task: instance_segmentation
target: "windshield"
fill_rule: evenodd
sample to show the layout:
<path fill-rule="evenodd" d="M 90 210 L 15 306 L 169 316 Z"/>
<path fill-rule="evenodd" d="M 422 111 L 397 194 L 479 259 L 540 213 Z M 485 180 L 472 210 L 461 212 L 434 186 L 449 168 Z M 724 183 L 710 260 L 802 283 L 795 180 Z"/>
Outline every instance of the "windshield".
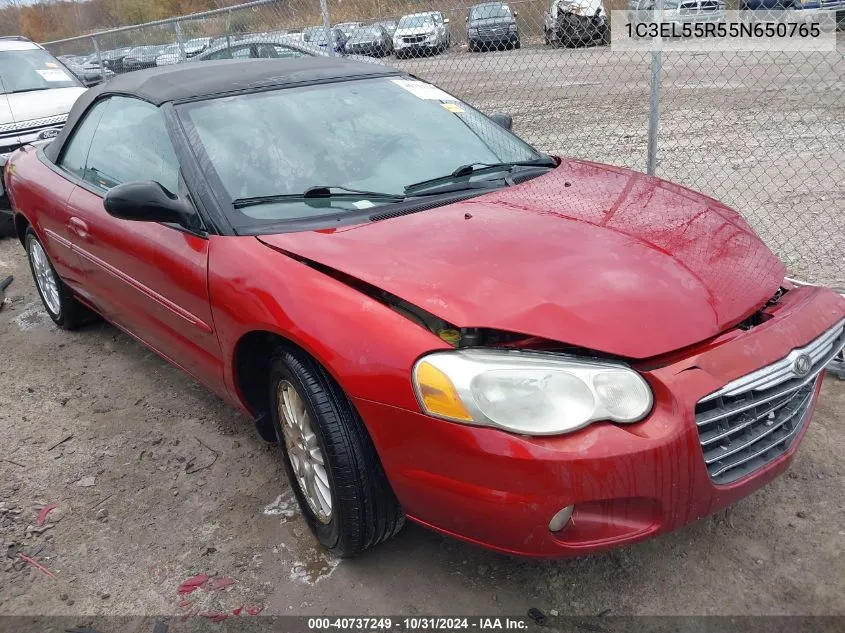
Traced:
<path fill-rule="evenodd" d="M 431 16 L 427 14 L 422 15 L 411 15 L 402 17 L 398 24 L 398 29 L 429 27 L 433 26 L 433 20 Z"/>
<path fill-rule="evenodd" d="M 75 87 L 81 84 L 67 72 L 62 65 L 47 52 L 41 49 L 0 51 L 0 94 L 7 94 L 57 88 Z"/>
<path fill-rule="evenodd" d="M 354 31 L 350 39 L 351 42 L 367 41 L 377 39 L 381 34 L 381 27 L 362 27 Z"/>
<path fill-rule="evenodd" d="M 507 18 L 511 16 L 510 8 L 504 4 L 489 4 L 475 6 L 470 9 L 470 20 L 477 20 L 495 18 Z"/>
<path fill-rule="evenodd" d="M 196 142 L 200 160 L 212 165 L 230 201 L 267 196 L 300 194 L 315 186 L 334 186 L 403 196 L 406 185 L 448 174 L 463 164 L 538 160 L 543 155 L 477 111 L 431 85 L 412 79 L 390 77 L 283 89 L 202 101 L 178 106 L 179 113 Z M 363 196 L 328 201 L 288 200 L 233 210 L 232 225 L 239 228 L 362 210 L 388 202 Z"/>

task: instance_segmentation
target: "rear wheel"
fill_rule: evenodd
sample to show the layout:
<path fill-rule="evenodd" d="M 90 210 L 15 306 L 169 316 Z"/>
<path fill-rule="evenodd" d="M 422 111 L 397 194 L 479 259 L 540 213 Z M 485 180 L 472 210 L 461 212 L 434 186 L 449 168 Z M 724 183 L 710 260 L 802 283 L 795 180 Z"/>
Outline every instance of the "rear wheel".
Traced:
<path fill-rule="evenodd" d="M 24 242 L 31 270 L 39 295 L 48 314 L 55 323 L 65 329 L 73 329 L 87 320 L 91 317 L 91 312 L 75 299 L 72 292 L 64 283 L 56 272 L 43 246 L 31 227 L 26 230 Z"/>
<path fill-rule="evenodd" d="M 404 516 L 384 473 L 376 451 L 362 421 L 344 393 L 324 369 L 304 352 L 281 348 L 271 360 L 269 383 L 273 423 L 284 450 L 286 470 L 305 519 L 321 544 L 339 556 L 353 556 L 391 537 L 400 530 L 404 522 Z"/>

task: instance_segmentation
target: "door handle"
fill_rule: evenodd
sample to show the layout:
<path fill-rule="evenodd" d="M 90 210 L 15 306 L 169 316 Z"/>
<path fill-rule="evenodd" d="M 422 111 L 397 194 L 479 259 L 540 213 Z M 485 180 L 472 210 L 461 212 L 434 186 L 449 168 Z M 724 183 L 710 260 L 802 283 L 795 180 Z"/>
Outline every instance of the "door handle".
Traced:
<path fill-rule="evenodd" d="M 87 224 L 77 217 L 70 217 L 68 224 L 69 231 L 83 241 L 88 241 L 90 237 Z"/>

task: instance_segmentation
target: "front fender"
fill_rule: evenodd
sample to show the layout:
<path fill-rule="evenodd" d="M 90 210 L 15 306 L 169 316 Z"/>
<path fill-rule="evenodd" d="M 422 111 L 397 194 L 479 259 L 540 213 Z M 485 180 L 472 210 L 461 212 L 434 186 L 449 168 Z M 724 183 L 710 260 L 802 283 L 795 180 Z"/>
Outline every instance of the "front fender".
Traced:
<path fill-rule="evenodd" d="M 227 388 L 236 400 L 246 409 L 235 380 L 235 351 L 238 341 L 252 331 L 269 331 L 287 339 L 304 349 L 326 368 L 348 395 L 415 411 L 419 410 L 410 380 L 412 366 L 420 355 L 436 349 L 451 349 L 446 343 L 429 331 L 374 299 L 338 280 L 259 242 L 256 238 L 247 236 L 211 236 L 209 247 L 209 292 L 214 320 L 224 357 L 224 377 Z"/>

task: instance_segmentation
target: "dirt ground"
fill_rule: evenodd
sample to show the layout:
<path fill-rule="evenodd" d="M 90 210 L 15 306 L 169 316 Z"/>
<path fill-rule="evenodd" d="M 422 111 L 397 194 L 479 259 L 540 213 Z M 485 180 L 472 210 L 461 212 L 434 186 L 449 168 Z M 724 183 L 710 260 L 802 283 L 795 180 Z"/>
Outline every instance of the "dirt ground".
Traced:
<path fill-rule="evenodd" d="M 317 547 L 297 511 L 280 462 L 280 451 L 261 441 L 248 421 L 180 372 L 110 326 L 98 322 L 72 334 L 56 329 L 40 305 L 20 244 L 10 238 L 0 241 L 0 276 L 15 274 L 7 305 L 0 313 L 0 594 L 0 614 L 206 614 L 244 612 L 271 614 L 524 614 L 532 606 L 553 614 L 753 615 L 766 614 L 845 615 L 845 463 L 845 383 L 828 377 L 811 427 L 789 473 L 731 509 L 668 536 L 613 553 L 574 560 L 537 562 L 494 554 L 410 525 L 394 540 L 354 560 L 334 561 Z M 798 120 L 827 106 L 839 115 L 823 117 L 825 134 L 809 138 L 806 120 L 793 136 L 759 139 L 760 125 L 747 109 L 762 93 L 762 78 L 747 90 L 735 85 L 733 107 L 721 97 L 726 133 L 757 143 L 752 150 L 708 143 L 699 148 L 717 168 L 692 170 L 681 149 L 665 144 L 663 172 L 724 174 L 733 159 L 743 161 L 733 195 L 740 201 L 753 196 L 742 183 L 763 180 L 768 196 L 795 205 L 771 221 L 799 223 L 805 233 L 788 233 L 787 257 L 799 243 L 808 267 L 827 279 L 842 280 L 843 267 L 843 82 L 841 70 L 828 83 L 798 82 L 811 107 L 777 115 Z M 597 94 L 606 52 L 558 51 L 567 58 L 527 49 L 472 57 L 444 86 L 493 108 L 511 106 L 519 130 L 548 149 L 585 148 L 602 133 L 607 142 L 589 156 L 642 168 L 646 111 L 641 100 L 647 67 L 637 62 L 614 89 L 603 83 L 604 94 L 597 110 L 579 98 Z M 799 182 L 786 193 L 777 178 L 754 162 L 770 143 L 787 143 L 810 156 L 814 143 L 827 144 L 829 174 L 815 175 L 824 188 L 808 193 Z M 507 54 L 515 55 L 508 77 L 541 64 L 559 64 L 555 90 L 544 103 L 529 103 L 514 95 L 513 86 L 483 79 L 477 68 Z M 458 53 L 405 63 L 432 80 Z M 700 82 L 686 91 L 690 111 L 706 110 Z M 560 106 L 574 122 L 566 133 L 551 134 L 561 128 Z M 812 232 L 798 208 L 816 210 Z M 794 74 L 786 73 L 781 92 L 795 88 Z M 185 581 L 199 575 L 200 588 L 190 593 Z M 667 140 L 684 131 L 667 123 Z M 788 97 L 776 91 L 772 112 Z M 715 75 L 709 95 L 720 95 Z M 798 255 L 786 260 L 801 271 Z M 19 558 L 28 555 L 42 570 Z"/>

